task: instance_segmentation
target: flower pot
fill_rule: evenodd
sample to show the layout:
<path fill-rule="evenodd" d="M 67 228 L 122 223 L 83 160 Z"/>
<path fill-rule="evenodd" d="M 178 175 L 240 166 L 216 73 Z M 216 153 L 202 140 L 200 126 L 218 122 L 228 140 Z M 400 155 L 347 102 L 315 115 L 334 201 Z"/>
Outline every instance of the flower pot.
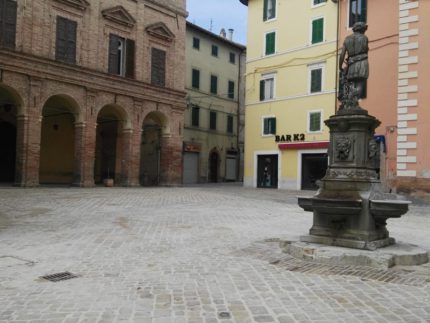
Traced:
<path fill-rule="evenodd" d="M 103 182 L 105 187 L 113 187 L 114 183 L 114 180 L 109 178 L 108 179 L 104 179 L 104 181 Z"/>

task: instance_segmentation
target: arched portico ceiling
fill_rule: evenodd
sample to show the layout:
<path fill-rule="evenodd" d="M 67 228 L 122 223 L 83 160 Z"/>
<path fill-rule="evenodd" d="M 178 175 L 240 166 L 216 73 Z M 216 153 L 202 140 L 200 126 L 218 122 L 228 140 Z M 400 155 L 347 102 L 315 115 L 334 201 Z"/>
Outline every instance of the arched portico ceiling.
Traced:
<path fill-rule="evenodd" d="M 131 122 L 129 117 L 125 109 L 118 105 L 112 104 L 108 104 L 110 105 L 106 105 L 99 110 L 97 117 L 97 122 L 100 123 L 116 121 L 122 122 L 125 129 L 130 128 L 131 128 Z"/>
<path fill-rule="evenodd" d="M 20 95 L 13 88 L 0 84 L 0 109 L 4 108 L 8 109 L 13 107 L 16 108 L 16 113 L 18 114 L 22 114 L 23 101 Z"/>
<path fill-rule="evenodd" d="M 47 117 L 63 115 L 69 114 L 73 115 L 75 122 L 79 122 L 83 119 L 79 105 L 76 100 L 69 96 L 64 94 L 55 95 L 50 97 L 45 103 L 43 107 L 42 113 L 43 117 Z"/>
<path fill-rule="evenodd" d="M 143 121 L 143 125 L 141 126 L 145 126 L 147 124 L 157 124 L 161 127 L 162 133 L 162 135 L 166 135 L 170 134 L 170 126 L 168 120 L 168 119 L 162 112 L 156 111 L 152 111 L 146 115 Z"/>

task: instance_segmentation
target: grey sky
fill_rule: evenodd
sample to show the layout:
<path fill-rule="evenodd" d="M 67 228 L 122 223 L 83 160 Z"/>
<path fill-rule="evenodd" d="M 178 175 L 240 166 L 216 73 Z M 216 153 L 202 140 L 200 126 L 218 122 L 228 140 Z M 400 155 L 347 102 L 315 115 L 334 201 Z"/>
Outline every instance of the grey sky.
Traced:
<path fill-rule="evenodd" d="M 234 29 L 233 41 L 246 45 L 247 12 L 247 7 L 243 5 L 237 0 L 187 0 L 187 9 L 189 13 L 187 20 L 203 28 L 210 30 L 212 19 L 212 32 L 218 34 L 223 27 L 226 31 L 230 28 Z"/>

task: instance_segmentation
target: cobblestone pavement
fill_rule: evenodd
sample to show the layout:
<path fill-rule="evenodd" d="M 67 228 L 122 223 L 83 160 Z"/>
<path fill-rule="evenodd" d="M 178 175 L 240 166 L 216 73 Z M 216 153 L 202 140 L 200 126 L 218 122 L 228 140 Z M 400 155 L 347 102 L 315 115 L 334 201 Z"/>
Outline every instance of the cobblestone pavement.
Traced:
<path fill-rule="evenodd" d="M 310 213 L 303 212 L 296 204 L 296 192 L 248 189 L 235 185 L 202 185 L 182 188 L 98 188 L 92 189 L 44 188 L 34 189 L 0 188 L 0 322 L 222 322 L 430 322 L 430 265 L 384 270 L 361 267 L 318 265 L 294 259 L 281 253 L 277 243 L 278 239 L 297 240 L 299 235 L 307 233 L 312 221 Z M 430 205 L 414 204 L 407 216 L 389 221 L 389 230 L 396 239 L 430 249 Z M 66 271 L 76 274 L 77 278 L 52 283 L 39 277 Z"/>

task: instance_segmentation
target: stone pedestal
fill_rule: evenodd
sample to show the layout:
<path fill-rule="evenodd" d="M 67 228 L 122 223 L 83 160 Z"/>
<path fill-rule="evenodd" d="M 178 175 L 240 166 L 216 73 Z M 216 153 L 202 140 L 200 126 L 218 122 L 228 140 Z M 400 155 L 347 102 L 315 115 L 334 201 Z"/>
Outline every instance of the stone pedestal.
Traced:
<path fill-rule="evenodd" d="M 409 201 L 402 200 L 394 194 L 384 193 L 376 172 L 374 168 L 374 160 L 379 152 L 377 143 L 373 139 L 375 129 L 381 123 L 374 117 L 368 115 L 366 110 L 354 110 L 349 113 L 338 113 L 324 122 L 330 129 L 329 166 L 325 177 L 321 180 L 320 189 L 314 197 L 298 197 L 298 203 L 306 211 L 313 212 L 313 225 L 308 235 L 301 237 L 301 241 L 336 246 L 372 250 L 394 244 L 395 240 L 389 237 L 389 233 L 386 228 L 386 219 L 393 217 L 399 217 L 408 211 Z"/>

